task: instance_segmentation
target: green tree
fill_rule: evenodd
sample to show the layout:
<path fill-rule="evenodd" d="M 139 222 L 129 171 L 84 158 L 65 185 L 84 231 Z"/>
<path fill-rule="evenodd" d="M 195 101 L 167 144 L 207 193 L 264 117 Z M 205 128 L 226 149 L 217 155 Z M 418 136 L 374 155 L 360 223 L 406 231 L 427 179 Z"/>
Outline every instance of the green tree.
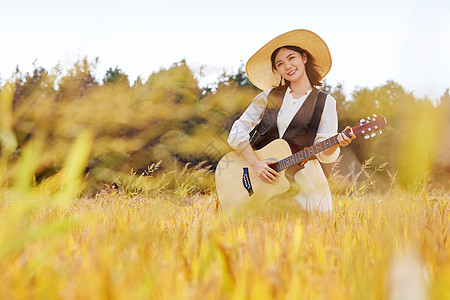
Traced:
<path fill-rule="evenodd" d="M 116 83 L 125 84 L 129 85 L 128 75 L 127 75 L 120 69 L 116 66 L 114 70 L 111 67 L 107 70 L 105 75 L 103 79 L 104 84 L 109 84 Z"/>

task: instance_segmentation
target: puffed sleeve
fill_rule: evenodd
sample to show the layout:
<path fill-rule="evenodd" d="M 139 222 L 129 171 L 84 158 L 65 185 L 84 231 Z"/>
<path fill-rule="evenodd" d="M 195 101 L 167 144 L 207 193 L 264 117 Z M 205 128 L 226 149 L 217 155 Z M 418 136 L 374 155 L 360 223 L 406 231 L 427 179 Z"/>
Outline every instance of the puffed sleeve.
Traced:
<path fill-rule="evenodd" d="M 228 142 L 231 148 L 234 149 L 243 141 L 249 141 L 250 137 L 249 134 L 261 120 L 267 105 L 267 97 L 271 89 L 264 91 L 257 95 L 238 120 L 235 121 L 229 133 Z"/>
<path fill-rule="evenodd" d="M 336 101 L 331 95 L 327 95 L 320 123 L 318 129 L 316 137 L 314 143 L 317 143 L 329 138 L 337 134 L 338 125 L 338 121 L 336 107 Z M 320 162 L 325 163 L 331 163 L 336 161 L 340 153 L 340 148 L 338 147 L 335 152 L 330 155 L 326 155 L 322 152 L 318 153 L 316 156 Z"/>

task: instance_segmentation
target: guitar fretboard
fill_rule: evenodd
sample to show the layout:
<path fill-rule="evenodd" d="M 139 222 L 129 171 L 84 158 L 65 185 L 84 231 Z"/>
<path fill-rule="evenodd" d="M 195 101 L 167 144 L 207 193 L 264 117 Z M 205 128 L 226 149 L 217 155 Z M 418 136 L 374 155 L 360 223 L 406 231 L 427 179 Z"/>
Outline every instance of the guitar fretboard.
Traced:
<path fill-rule="evenodd" d="M 335 145 L 339 143 L 338 139 L 338 135 L 336 135 L 323 141 L 315 144 L 302 150 L 271 165 L 277 172 L 279 172 L 289 167 L 303 162 L 309 159 L 318 153 Z"/>

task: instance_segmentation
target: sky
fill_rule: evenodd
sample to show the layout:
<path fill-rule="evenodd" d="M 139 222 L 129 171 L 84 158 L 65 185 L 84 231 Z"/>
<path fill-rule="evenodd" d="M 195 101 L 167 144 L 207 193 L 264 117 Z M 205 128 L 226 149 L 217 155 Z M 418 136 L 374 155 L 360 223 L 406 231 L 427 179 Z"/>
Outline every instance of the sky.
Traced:
<path fill-rule="evenodd" d="M 86 57 L 91 61 L 100 58 L 94 74 L 101 81 L 107 69 L 118 67 L 129 76 L 131 83 L 139 76 L 145 81 L 149 75 L 184 59 L 193 71 L 202 86 L 213 84 L 223 72 L 234 73 L 262 46 L 276 36 L 294 29 L 309 29 L 323 38 L 331 51 L 333 63 L 330 73 L 325 78 L 330 85 L 342 84 L 348 94 L 359 88 L 373 88 L 384 84 L 389 80 L 394 80 L 419 97 L 439 98 L 450 85 L 450 0 L 387 0 L 367 1 L 343 0 L 303 1 L 231 0 L 227 1 L 201 0 L 158 0 L 80 0 L 76 1 L 52 0 L 33 1 L 29 0 L 0 1 L 0 84 L 10 78 L 18 65 L 21 72 L 31 72 L 37 65 L 49 69 L 59 65 L 66 71 L 77 61 Z"/>

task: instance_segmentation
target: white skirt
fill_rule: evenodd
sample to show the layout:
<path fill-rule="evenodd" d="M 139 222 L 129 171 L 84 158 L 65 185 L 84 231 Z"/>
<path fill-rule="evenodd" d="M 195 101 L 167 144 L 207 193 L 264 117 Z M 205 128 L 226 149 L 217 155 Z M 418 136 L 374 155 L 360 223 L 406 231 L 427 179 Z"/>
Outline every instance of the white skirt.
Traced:
<path fill-rule="evenodd" d="M 327 179 L 318 160 L 314 159 L 307 162 L 303 169 L 295 173 L 294 178 L 299 187 L 300 191 L 293 197 L 300 205 L 302 209 L 312 213 L 319 212 L 325 213 L 332 210 L 332 199 L 330 190 Z"/>

